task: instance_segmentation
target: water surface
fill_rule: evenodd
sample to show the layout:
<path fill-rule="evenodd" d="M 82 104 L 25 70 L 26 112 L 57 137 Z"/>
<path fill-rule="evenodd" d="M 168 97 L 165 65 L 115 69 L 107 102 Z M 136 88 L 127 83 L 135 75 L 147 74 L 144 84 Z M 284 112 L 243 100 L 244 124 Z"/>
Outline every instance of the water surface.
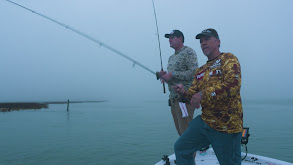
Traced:
<path fill-rule="evenodd" d="M 0 130 L 1 134 L 0 139 L 0 164 L 8 164 L 12 165 L 23 164 L 39 165 L 64 164 L 88 164 L 111 165 L 115 164 L 132 165 L 147 165 L 156 163 L 161 159 L 162 155 L 174 153 L 173 149 L 173 145 L 178 137 L 171 115 L 170 110 L 165 101 L 149 101 L 151 102 L 127 103 L 115 103 L 111 102 L 70 104 L 69 113 L 65 104 L 49 105 L 49 109 L 5 112 L 0 113 Z M 293 148 L 293 132 L 289 129 L 293 127 L 292 117 L 293 113 L 292 109 L 293 105 L 293 100 L 274 102 L 270 100 L 255 100 L 251 101 L 243 101 L 244 113 L 244 125 L 250 128 L 250 137 L 247 150 L 251 153 L 283 160 L 289 162 L 293 162 L 292 154 Z M 195 115 L 200 114 L 200 110 L 196 110 Z"/>

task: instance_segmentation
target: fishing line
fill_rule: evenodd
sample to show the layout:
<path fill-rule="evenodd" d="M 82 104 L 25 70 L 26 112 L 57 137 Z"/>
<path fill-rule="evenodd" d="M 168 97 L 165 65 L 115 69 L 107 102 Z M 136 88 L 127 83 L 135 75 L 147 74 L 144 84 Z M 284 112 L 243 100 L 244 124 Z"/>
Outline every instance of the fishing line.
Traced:
<path fill-rule="evenodd" d="M 97 43 L 101 46 L 103 46 L 108 49 L 127 59 L 132 62 L 133 62 L 133 66 L 137 65 L 150 72 L 151 73 L 156 75 L 156 72 L 153 71 L 139 62 L 128 56 L 121 52 L 106 44 L 84 33 L 67 25 L 53 19 L 47 16 L 37 12 L 19 4 L 9 0 L 6 0 L 6 1 L 11 3 L 22 8 L 32 12 L 33 13 L 49 20 L 74 32 L 92 41 Z"/>

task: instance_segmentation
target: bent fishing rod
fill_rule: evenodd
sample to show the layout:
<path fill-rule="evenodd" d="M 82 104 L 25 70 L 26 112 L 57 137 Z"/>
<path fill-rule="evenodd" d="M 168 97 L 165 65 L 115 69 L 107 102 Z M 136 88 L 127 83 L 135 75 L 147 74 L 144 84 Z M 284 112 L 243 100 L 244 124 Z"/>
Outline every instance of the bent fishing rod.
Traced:
<path fill-rule="evenodd" d="M 108 49 L 127 59 L 132 62 L 133 62 L 133 66 L 137 65 L 150 72 L 151 73 L 156 75 L 156 72 L 153 71 L 139 62 L 130 57 L 119 51 L 104 43 L 88 35 L 65 24 L 55 20 L 47 16 L 37 12 L 19 4 L 14 2 L 10 0 L 6 0 L 6 1 L 11 3 L 22 8 L 32 12 L 33 13 L 49 20 L 74 32 L 92 41 L 97 43 L 101 46 L 103 46 Z"/>
<path fill-rule="evenodd" d="M 160 40 L 158 26 L 157 20 L 155 7 L 154 2 L 153 0 L 152 1 L 154 12 L 155 19 L 156 25 L 157 35 L 159 47 L 160 58 L 161 66 L 161 71 L 163 71 L 163 67 L 162 60 L 161 51 Z M 165 83 L 163 83 L 163 89 L 164 93 L 166 93 L 165 88 Z M 156 74 L 158 80 L 159 78 L 160 77 L 158 73 Z"/>

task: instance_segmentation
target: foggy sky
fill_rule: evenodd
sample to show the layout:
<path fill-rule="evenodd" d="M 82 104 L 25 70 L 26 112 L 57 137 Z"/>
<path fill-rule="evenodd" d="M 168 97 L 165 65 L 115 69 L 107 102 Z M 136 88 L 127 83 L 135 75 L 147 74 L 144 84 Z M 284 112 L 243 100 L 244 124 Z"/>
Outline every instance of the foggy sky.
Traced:
<path fill-rule="evenodd" d="M 0 57 L 1 61 L 0 70 L 1 79 L 0 92 L 0 102 L 11 101 L 34 101 L 79 100 L 106 100 L 111 101 L 166 100 L 169 94 L 163 94 L 162 86 L 154 75 L 125 59 L 113 52 L 69 30 L 8 2 L 4 0 L 0 0 Z M 207 0 L 202 1 L 186 0 L 182 1 L 168 0 L 155 0 L 164 70 L 166 70 L 168 58 L 174 52 L 164 35 L 174 29 L 180 29 L 185 34 L 185 45 L 191 47 L 196 51 L 200 67 L 207 61 L 200 48 L 199 41 L 195 39 L 195 35 L 207 28 L 214 28 L 218 31 L 221 41 L 221 52 L 230 52 L 237 56 L 240 62 L 242 71 L 242 83 L 241 94 L 243 99 L 266 98 L 292 98 L 291 92 L 293 91 L 291 65 L 293 57 L 291 53 L 293 33 L 292 14 L 293 0 L 262 0 L 256 1 L 252 0 L 240 1 L 229 0 L 225 1 Z M 81 31 L 109 45 L 140 62 L 155 72 L 161 69 L 152 0 L 85 0 L 81 1 L 71 0 L 58 1 L 54 0 L 47 1 L 39 0 L 13 0 L 18 3 Z"/>

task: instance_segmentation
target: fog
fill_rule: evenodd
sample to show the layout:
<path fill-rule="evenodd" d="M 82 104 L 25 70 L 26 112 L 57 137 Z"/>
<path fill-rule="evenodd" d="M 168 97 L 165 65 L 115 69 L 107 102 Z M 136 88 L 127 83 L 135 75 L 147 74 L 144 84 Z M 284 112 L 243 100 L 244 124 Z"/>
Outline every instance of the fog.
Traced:
<path fill-rule="evenodd" d="M 95 100 L 120 101 L 144 101 L 167 100 L 168 92 L 164 95 L 162 84 L 156 79 L 155 75 L 136 65 L 112 51 L 59 25 L 4 0 L 0 0 L 0 57 L 1 61 L 0 70 L 1 79 L 0 92 L 0 102 L 29 101 Z M 164 71 L 166 70 L 168 58 L 174 51 L 169 45 L 168 39 L 164 38 L 164 35 L 174 29 L 180 29 L 185 35 L 185 45 L 191 47 L 196 51 L 200 66 L 206 63 L 207 59 L 202 52 L 198 41 L 194 36 L 206 28 L 213 28 L 218 31 L 221 41 L 221 52 L 230 52 L 237 56 L 240 62 L 242 71 L 242 81 L 241 94 L 243 99 L 267 98 L 272 99 L 285 99 L 292 98 L 291 92 L 293 91 L 291 65 L 293 58 L 291 52 L 293 33 L 292 8 L 293 0 L 262 0 L 256 1 L 252 0 L 240 1 L 229 0 L 225 1 L 207 0 L 196 1 L 190 0 L 179 1 L 171 0 L 154 0 L 158 22 L 163 64 Z M 81 1 L 73 0 L 51 1 L 37 0 L 13 0 L 17 3 L 61 22 L 105 43 L 131 57 L 154 71 L 159 71 L 161 68 L 154 12 L 151 0 L 85 0 Z"/>

